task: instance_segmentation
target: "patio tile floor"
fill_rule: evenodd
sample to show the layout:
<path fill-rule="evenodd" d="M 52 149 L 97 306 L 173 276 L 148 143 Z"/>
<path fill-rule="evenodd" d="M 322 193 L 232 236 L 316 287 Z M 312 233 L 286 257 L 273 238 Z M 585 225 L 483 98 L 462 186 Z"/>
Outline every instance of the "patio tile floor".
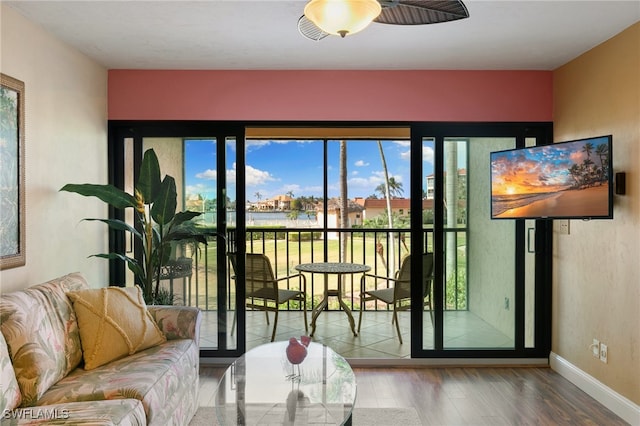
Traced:
<path fill-rule="evenodd" d="M 410 336 L 410 312 L 400 312 L 400 324 L 404 343 L 400 344 L 396 334 L 395 326 L 391 324 L 392 312 L 373 312 L 364 312 L 360 334 L 353 336 L 344 312 L 323 312 L 318 318 L 316 330 L 313 341 L 326 344 L 346 358 L 410 358 L 411 341 Z M 513 339 L 493 327 L 469 311 L 445 312 L 445 348 L 475 349 L 480 348 L 513 348 Z M 270 313 L 271 324 L 267 325 L 264 311 L 248 311 L 247 316 L 247 350 L 270 341 L 274 314 Z M 300 312 L 281 311 L 279 317 L 276 340 L 284 340 L 306 334 Z M 216 347 L 217 328 L 215 311 L 203 311 L 200 342 L 203 349 Z M 430 317 L 426 314 L 423 340 L 427 349 L 432 348 L 433 332 Z M 227 327 L 229 332 L 234 314 L 230 313 Z"/>

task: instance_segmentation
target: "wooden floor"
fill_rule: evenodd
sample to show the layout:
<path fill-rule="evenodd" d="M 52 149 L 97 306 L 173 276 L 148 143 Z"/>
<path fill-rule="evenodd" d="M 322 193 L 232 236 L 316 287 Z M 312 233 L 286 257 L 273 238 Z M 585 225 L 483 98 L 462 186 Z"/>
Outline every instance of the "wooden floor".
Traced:
<path fill-rule="evenodd" d="M 567 380 L 547 367 L 498 368 L 492 367 L 475 368 L 354 368 L 357 382 L 357 392 L 356 407 L 362 408 L 411 407 L 415 409 L 424 425 L 626 425 L 624 421 Z M 201 367 L 200 382 L 200 405 L 208 405 L 213 397 L 218 379 L 224 374 L 225 367 Z"/>

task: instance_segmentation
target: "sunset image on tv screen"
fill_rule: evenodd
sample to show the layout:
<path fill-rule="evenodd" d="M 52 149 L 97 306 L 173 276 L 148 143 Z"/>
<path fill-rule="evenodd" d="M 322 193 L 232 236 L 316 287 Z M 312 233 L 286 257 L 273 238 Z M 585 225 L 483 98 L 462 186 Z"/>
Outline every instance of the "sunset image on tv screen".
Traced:
<path fill-rule="evenodd" d="M 609 215 L 610 137 L 603 137 L 491 153 L 491 198 L 492 218 L 601 217 Z"/>

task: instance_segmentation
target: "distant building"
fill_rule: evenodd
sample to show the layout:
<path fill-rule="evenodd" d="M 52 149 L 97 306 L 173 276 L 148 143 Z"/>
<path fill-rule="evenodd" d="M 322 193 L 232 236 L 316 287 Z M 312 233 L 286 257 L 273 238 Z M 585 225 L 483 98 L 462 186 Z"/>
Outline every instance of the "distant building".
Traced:
<path fill-rule="evenodd" d="M 258 210 L 269 211 L 279 211 L 290 210 L 292 198 L 287 195 L 278 195 L 269 199 L 258 201 L 252 205 Z"/>
<path fill-rule="evenodd" d="M 385 214 L 387 209 L 387 199 L 357 199 L 356 203 L 362 203 L 364 210 L 363 219 L 368 220 L 372 219 L 382 214 Z M 406 198 L 395 198 L 391 200 L 391 208 L 392 214 L 403 215 L 409 215 L 411 211 L 410 204 L 411 200 Z M 422 200 L 422 210 L 428 210 L 433 209 L 433 200 Z"/>
<path fill-rule="evenodd" d="M 434 197 L 435 179 L 435 175 L 431 174 L 426 177 L 426 199 L 433 199 Z M 458 169 L 458 185 L 460 186 L 464 185 L 466 188 L 466 182 L 467 178 L 466 173 L 466 169 Z M 443 172 L 444 178 L 446 180 L 446 172 Z"/>
<path fill-rule="evenodd" d="M 341 211 L 342 206 L 340 198 L 332 198 L 328 200 L 327 207 L 327 228 L 351 228 L 354 226 L 362 225 L 363 221 L 363 213 L 364 207 L 352 200 L 348 200 L 348 223 L 343 227 L 340 221 Z M 324 223 L 324 203 L 319 201 L 316 205 L 317 219 L 317 223 Z M 337 233 L 329 233 L 329 238 L 337 238 Z"/>
<path fill-rule="evenodd" d="M 201 196 L 197 195 L 191 195 L 185 201 L 185 209 L 189 211 L 201 212 L 205 212 L 205 200 Z"/>

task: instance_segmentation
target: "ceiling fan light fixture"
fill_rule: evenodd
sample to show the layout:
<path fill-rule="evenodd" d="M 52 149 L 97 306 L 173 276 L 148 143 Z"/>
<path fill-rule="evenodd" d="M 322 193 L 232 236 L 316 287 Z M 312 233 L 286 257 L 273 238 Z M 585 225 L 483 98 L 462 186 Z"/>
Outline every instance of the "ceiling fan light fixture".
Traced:
<path fill-rule="evenodd" d="M 378 0 L 311 0 L 305 7 L 304 12 L 305 16 L 326 33 L 343 36 L 354 34 L 364 29 L 380 14 L 382 9 Z"/>

